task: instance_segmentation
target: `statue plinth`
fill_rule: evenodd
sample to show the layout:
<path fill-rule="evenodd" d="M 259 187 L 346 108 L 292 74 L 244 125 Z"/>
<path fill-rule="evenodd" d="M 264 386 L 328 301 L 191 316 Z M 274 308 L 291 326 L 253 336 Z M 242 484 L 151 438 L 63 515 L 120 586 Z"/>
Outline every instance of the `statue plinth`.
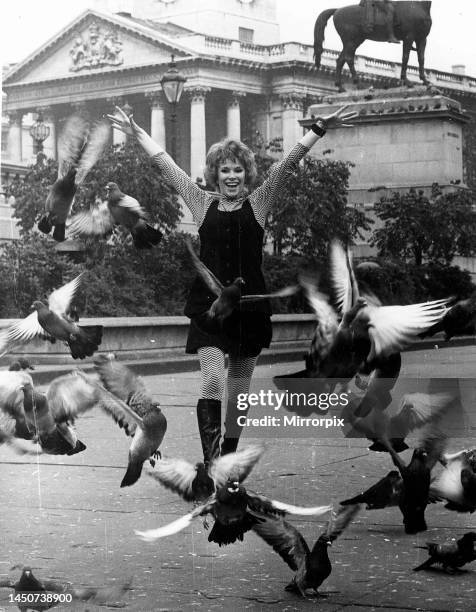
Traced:
<path fill-rule="evenodd" d="M 428 189 L 437 181 L 444 189 L 463 182 L 463 150 L 462 125 L 468 120 L 461 107 L 460 103 L 443 95 L 435 89 L 423 87 L 411 89 L 397 87 L 387 90 L 362 90 L 326 96 L 320 102 L 309 107 L 307 117 L 300 123 L 308 128 L 317 117 L 329 114 L 346 104 L 349 111 L 357 111 L 358 117 L 352 121 L 354 128 L 330 129 L 323 140 L 314 147 L 311 154 L 320 157 L 324 151 L 332 158 L 354 163 L 355 167 L 351 169 L 349 202 L 370 206 L 388 191 L 399 190 L 404 191 L 411 187 Z"/>

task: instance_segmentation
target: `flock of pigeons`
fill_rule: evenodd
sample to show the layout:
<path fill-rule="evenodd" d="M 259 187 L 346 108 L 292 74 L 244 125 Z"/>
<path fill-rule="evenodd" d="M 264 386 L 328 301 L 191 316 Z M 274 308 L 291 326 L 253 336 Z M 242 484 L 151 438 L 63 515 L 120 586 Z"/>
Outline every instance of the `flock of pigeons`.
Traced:
<path fill-rule="evenodd" d="M 167 525 L 136 534 L 149 543 L 187 528 L 195 518 L 211 515 L 215 521 L 207 539 L 221 546 L 240 541 L 250 529 L 266 541 L 296 574 L 286 589 L 304 596 L 308 588 L 316 591 L 332 572 L 327 549 L 351 523 L 364 503 L 369 510 L 398 505 L 402 513 L 405 533 L 414 534 L 426 530 L 425 510 L 429 502 L 445 501 L 447 510 L 473 513 L 476 508 L 476 448 L 447 454 L 448 433 L 441 421 L 453 411 L 457 398 L 450 392 L 405 394 L 395 415 L 386 410 L 392 401 L 392 391 L 401 370 L 401 351 L 418 338 L 444 330 L 446 337 L 474 331 L 476 320 L 476 295 L 455 304 L 448 298 L 407 306 L 383 306 L 370 291 L 360 292 L 349 251 L 335 240 L 330 249 L 330 275 L 335 307 L 310 276 L 301 276 L 299 284 L 268 295 L 242 296 L 243 278 L 225 288 L 189 246 L 190 254 L 199 275 L 216 297 L 204 319 L 210 327 L 220 326 L 241 302 L 290 296 L 302 287 L 316 315 L 317 325 L 302 371 L 274 379 L 278 388 L 287 388 L 297 379 L 310 378 L 318 391 L 331 391 L 354 380 L 363 393 L 355 396 L 344 413 L 353 431 L 372 440 L 371 450 L 388 452 L 396 468 L 366 491 L 341 502 L 337 510 L 331 506 L 301 507 L 268 498 L 246 489 L 243 483 L 265 450 L 256 444 L 216 459 L 209 465 L 161 457 L 160 449 L 167 427 L 167 420 L 142 380 L 112 354 L 96 354 L 92 375 L 79 369 L 53 380 L 44 394 L 35 388 L 27 362 L 20 359 L 0 374 L 0 442 L 23 454 L 40 453 L 70 455 L 86 450 L 73 425 L 85 412 L 98 408 L 110 415 L 131 439 L 127 469 L 119 486 L 132 486 L 140 479 L 145 463 L 147 474 L 194 506 L 192 511 Z M 54 227 L 54 239 L 64 240 L 67 225 L 75 235 L 105 235 L 118 223 L 129 229 L 137 248 L 147 248 L 160 241 L 160 232 L 148 225 L 137 201 L 121 193 L 115 184 L 108 184 L 108 200 L 68 220 L 75 192 L 99 157 L 108 138 L 108 127 L 102 123 L 91 129 L 81 117 L 70 117 L 60 140 L 59 175 L 48 196 L 46 212 L 38 227 L 45 233 Z M 31 315 L 14 323 L 0 335 L 0 356 L 38 337 L 67 344 L 74 359 L 82 359 L 97 352 L 102 340 L 102 326 L 80 326 L 72 302 L 81 283 L 81 275 L 50 294 L 47 304 L 36 300 Z M 437 563 L 452 571 L 476 559 L 476 533 L 470 532 L 457 541 L 427 544 L 429 559 L 414 569 L 423 570 Z M 19 582 L 0 581 L 0 587 L 12 587 L 16 593 L 39 591 L 69 592 L 79 599 L 104 598 L 104 592 L 84 593 L 67 585 L 53 586 L 34 577 L 30 568 L 24 568 Z M 297 529 L 283 518 L 287 515 L 322 516 L 328 514 L 330 519 L 311 549 Z M 422 432 L 407 466 L 398 453 L 408 448 L 405 437 L 417 428 Z M 38 609 L 29 604 L 20 609 Z"/>

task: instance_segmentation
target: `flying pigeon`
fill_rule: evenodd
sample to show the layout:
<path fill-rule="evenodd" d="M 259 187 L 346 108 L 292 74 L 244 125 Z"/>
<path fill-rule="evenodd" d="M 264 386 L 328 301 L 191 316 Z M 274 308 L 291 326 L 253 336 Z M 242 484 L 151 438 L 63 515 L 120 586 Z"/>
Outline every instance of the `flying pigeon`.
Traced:
<path fill-rule="evenodd" d="M 474 335 L 476 332 L 476 290 L 469 298 L 459 301 L 451 307 L 442 319 L 419 336 L 422 338 L 430 337 L 439 332 L 444 332 L 446 341 L 450 340 L 453 336 L 468 335 Z"/>
<path fill-rule="evenodd" d="M 22 573 L 19 580 L 15 582 L 8 580 L 0 580 L 0 588 L 9 588 L 14 589 L 15 595 L 34 593 L 47 593 L 52 595 L 52 601 L 43 601 L 20 603 L 17 604 L 21 612 L 26 612 L 30 610 L 42 611 L 64 602 L 59 598 L 55 601 L 54 594 L 65 594 L 70 595 L 73 600 L 84 601 L 99 605 L 113 604 L 121 599 L 125 592 L 131 588 L 131 579 L 124 584 L 111 587 L 85 587 L 75 588 L 69 583 L 62 583 L 51 580 L 40 580 L 35 577 L 30 567 L 18 565 L 11 569 L 22 569 Z"/>
<path fill-rule="evenodd" d="M 476 532 L 467 532 L 463 537 L 458 540 L 453 539 L 449 541 L 439 544 L 433 542 L 429 542 L 424 546 L 416 546 L 420 548 L 427 550 L 429 554 L 429 558 L 420 565 L 414 568 L 414 572 L 428 569 L 435 564 L 441 565 L 446 572 L 449 568 L 456 570 L 462 567 L 466 564 L 476 560 Z"/>
<path fill-rule="evenodd" d="M 203 501 L 208 498 L 218 489 L 224 486 L 231 478 L 242 484 L 264 452 L 264 447 L 257 445 L 252 445 L 233 453 L 216 458 L 211 464 L 208 472 L 203 463 L 191 464 L 183 459 L 164 459 L 152 470 L 147 473 L 165 487 L 177 493 L 187 501 Z"/>
<path fill-rule="evenodd" d="M 226 288 L 213 273 L 199 258 L 195 252 L 190 241 L 188 239 L 186 243 L 194 265 L 199 275 L 207 287 L 216 297 L 207 311 L 205 324 L 214 330 L 213 326 L 217 324 L 221 327 L 225 319 L 231 315 L 234 310 L 238 308 L 240 304 L 255 301 L 260 301 L 272 298 L 278 298 L 289 297 L 295 294 L 298 290 L 298 286 L 289 286 L 270 294 L 250 295 L 242 295 L 242 288 L 246 285 L 245 281 L 242 277 L 238 277 L 229 285 Z"/>
<path fill-rule="evenodd" d="M 446 508 L 452 510 L 459 512 L 468 512 L 473 513 L 476 509 L 476 449 L 465 450 L 452 454 L 442 455 L 442 462 L 445 467 L 441 473 L 432 481 L 430 488 L 430 497 L 435 500 L 447 500 Z"/>
<path fill-rule="evenodd" d="M 135 531 L 144 541 L 151 542 L 163 537 L 177 533 L 190 525 L 194 518 L 211 514 L 216 521 L 208 537 L 208 541 L 215 542 L 220 546 L 233 543 L 238 540 L 243 541 L 244 534 L 268 515 L 278 515 L 293 514 L 309 516 L 320 516 L 331 510 L 331 506 L 305 507 L 299 507 L 270 499 L 247 490 L 238 480 L 229 479 L 225 484 L 217 488 L 214 494 L 203 504 L 197 507 L 191 512 L 163 527 L 146 531 Z"/>
<path fill-rule="evenodd" d="M 30 342 L 37 337 L 46 339 L 53 343 L 57 340 L 63 341 L 69 346 L 73 359 L 83 359 L 87 356 L 91 356 L 98 348 L 102 339 L 103 326 L 79 326 L 68 316 L 72 301 L 81 281 L 81 274 L 60 288 L 53 291 L 48 298 L 48 307 L 42 301 L 35 301 L 32 305 L 33 312 L 24 319 L 13 324 L 0 335 L 0 356 L 10 351 L 16 345 Z"/>
<path fill-rule="evenodd" d="M 110 125 L 106 122 L 101 122 L 95 125 L 90 132 L 88 122 L 80 116 L 73 115 L 68 119 L 58 140 L 58 176 L 51 188 L 45 204 L 45 213 L 38 223 L 38 229 L 47 235 L 54 226 L 53 238 L 57 241 L 65 241 L 65 234 L 66 222 L 71 210 L 77 189 L 85 179 L 88 173 L 99 159 L 110 139 Z"/>
<path fill-rule="evenodd" d="M 88 237 L 95 236 L 104 236 L 112 232 L 114 225 L 119 225 L 125 228 L 131 233 L 135 247 L 139 249 L 148 249 L 158 244 L 162 238 L 162 233 L 146 222 L 147 214 L 136 199 L 121 192 L 116 183 L 110 182 L 106 186 L 107 201 L 94 204 L 89 211 L 82 211 L 71 218 L 68 232 L 72 236 Z"/>
<path fill-rule="evenodd" d="M 138 377 L 126 366 L 107 356 L 101 355 L 95 360 L 95 367 L 102 385 L 96 385 L 101 391 L 101 406 L 110 413 L 119 425 L 123 427 L 127 435 L 134 435 L 129 452 L 129 461 L 126 473 L 121 483 L 121 487 L 130 486 L 139 480 L 142 470 L 143 463 L 148 459 L 153 466 L 155 461 L 150 457 L 160 455 L 159 447 L 164 437 L 167 427 L 167 421 L 161 410 L 158 402 L 154 402 L 148 392 L 142 380 Z"/>
<path fill-rule="evenodd" d="M 293 592 L 306 597 L 306 589 L 313 589 L 317 595 L 318 589 L 331 573 L 332 567 L 328 554 L 328 548 L 346 528 L 355 517 L 362 507 L 358 504 L 332 511 L 325 531 L 320 535 L 311 552 L 303 537 L 297 529 L 280 517 L 267 516 L 261 521 L 253 525 L 252 530 L 267 542 L 284 560 L 296 573 L 292 581 L 285 587 L 287 591 Z"/>
<path fill-rule="evenodd" d="M 353 272 L 350 251 L 344 249 L 338 240 L 331 243 L 330 258 L 330 276 L 336 305 L 336 309 L 331 306 L 327 297 L 318 290 L 314 281 L 303 275 L 300 280 L 309 302 L 317 317 L 317 325 L 306 360 L 306 370 L 283 377 L 276 377 L 275 382 L 281 386 L 280 378 L 307 377 L 346 382 L 353 378 L 363 366 L 368 371 L 382 366 L 383 361 L 400 352 L 415 340 L 418 335 L 442 319 L 446 312 L 448 300 L 438 300 L 406 306 L 382 306 L 376 297 L 371 294 L 361 295 Z"/>
<path fill-rule="evenodd" d="M 400 502 L 403 489 L 403 480 L 398 471 L 392 470 L 382 479 L 365 491 L 339 503 L 343 506 L 358 504 L 366 504 L 366 509 L 382 509 L 388 507 L 398 506 Z"/>

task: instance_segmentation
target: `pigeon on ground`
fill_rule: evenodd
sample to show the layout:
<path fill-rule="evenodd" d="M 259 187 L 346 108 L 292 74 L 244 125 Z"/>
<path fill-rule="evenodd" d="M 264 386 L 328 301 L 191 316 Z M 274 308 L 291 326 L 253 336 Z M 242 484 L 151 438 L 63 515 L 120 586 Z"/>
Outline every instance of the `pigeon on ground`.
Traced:
<path fill-rule="evenodd" d="M 167 430 L 167 421 L 161 410 L 158 402 L 153 401 L 141 378 L 137 377 L 129 368 L 109 356 L 101 355 L 95 361 L 95 368 L 101 382 L 100 388 L 102 392 L 102 407 L 111 414 L 118 424 L 123 427 L 127 435 L 133 435 L 133 439 L 130 447 L 128 468 L 121 483 L 121 487 L 130 486 L 139 480 L 143 464 L 148 459 L 153 467 L 156 463 L 151 457 L 160 456 L 159 447 Z"/>
<path fill-rule="evenodd" d="M 476 334 L 476 290 L 470 297 L 464 300 L 460 300 L 450 308 L 441 321 L 432 326 L 425 332 L 420 335 L 421 338 L 430 337 L 440 332 L 444 332 L 446 341 L 450 340 L 453 336 L 472 335 Z"/>
<path fill-rule="evenodd" d="M 223 323 L 232 313 L 236 309 L 242 304 L 255 301 L 261 301 L 273 298 L 280 298 L 289 297 L 295 294 L 299 290 L 298 286 L 288 286 L 278 291 L 268 294 L 250 295 L 242 295 L 243 288 L 246 284 L 242 277 L 238 277 L 229 285 L 225 287 L 221 282 L 205 264 L 200 259 L 195 252 L 190 241 L 188 239 L 186 243 L 194 265 L 200 277 L 207 287 L 210 292 L 216 297 L 210 306 L 204 318 L 204 324 L 212 327 L 217 324 L 221 327 Z"/>
<path fill-rule="evenodd" d="M 58 176 L 51 188 L 45 204 L 45 213 L 38 223 L 38 229 L 47 235 L 54 226 L 53 238 L 57 241 L 65 241 L 65 234 L 66 222 L 71 210 L 77 189 L 85 179 L 88 173 L 99 159 L 110 139 L 110 125 L 106 122 L 101 122 L 95 125 L 90 131 L 88 122 L 80 116 L 73 116 L 68 119 L 58 140 Z"/>
<path fill-rule="evenodd" d="M 427 550 L 429 554 L 429 558 L 420 565 L 414 568 L 414 572 L 428 569 L 435 564 L 441 565 L 445 571 L 452 570 L 457 570 L 466 564 L 476 560 L 476 532 L 467 532 L 463 537 L 458 540 L 453 539 L 441 544 L 429 542 L 424 546 L 420 546 L 416 547 Z"/>
<path fill-rule="evenodd" d="M 109 605 L 114 606 L 131 587 L 132 579 L 123 584 L 110 587 L 83 587 L 75 588 L 70 582 L 62 583 L 51 580 L 40 580 L 35 577 L 30 567 L 16 565 L 12 569 L 22 569 L 22 573 L 17 583 L 10 580 L 0 580 L 0 588 L 9 588 L 14 589 L 15 595 L 33 593 L 38 594 L 47 593 L 51 595 L 51 601 L 42 602 L 40 597 L 37 602 L 22 603 L 18 601 L 17 605 L 21 612 L 26 612 L 29 610 L 41 611 L 49 609 L 65 601 L 61 598 L 55 598 L 55 595 L 66 594 L 73 600 L 83 601 L 98 605 Z"/>
<path fill-rule="evenodd" d="M 399 508 L 402 513 L 405 532 L 409 534 L 415 534 L 426 530 L 425 511 L 430 499 L 430 493 L 431 471 L 442 456 L 447 439 L 446 435 L 435 426 L 429 426 L 424 439 L 418 444 L 413 453 L 410 463 L 406 465 L 399 455 L 394 451 L 387 437 L 382 436 L 381 441 L 387 448 L 395 465 L 398 469 L 403 481 L 403 488 L 399 501 Z"/>
<path fill-rule="evenodd" d="M 238 451 L 217 458 L 212 462 L 208 471 L 203 463 L 191 464 L 183 459 L 164 459 L 152 470 L 148 471 L 149 475 L 167 488 L 177 493 L 187 501 L 203 501 L 207 499 L 218 489 L 222 487 L 231 479 L 241 483 L 245 480 L 264 452 L 264 447 L 257 445 L 252 445 Z"/>
<path fill-rule="evenodd" d="M 430 498 L 436 501 L 441 500 L 447 500 L 445 508 L 459 512 L 468 512 L 473 513 L 476 509 L 476 449 L 460 451 L 456 453 L 443 455 L 442 462 L 445 466 L 441 473 L 432 481 L 430 488 Z"/>
<path fill-rule="evenodd" d="M 208 537 L 208 542 L 216 542 L 220 546 L 233 543 L 238 540 L 243 541 L 244 534 L 269 515 L 282 516 L 286 514 L 292 514 L 310 516 L 320 516 L 331 510 L 332 506 L 306 507 L 299 507 L 270 499 L 247 490 L 236 480 L 228 480 L 224 485 L 219 487 L 211 497 L 191 512 L 163 527 L 146 531 L 135 531 L 135 533 L 145 541 L 152 542 L 160 538 L 177 533 L 190 525 L 194 518 L 211 514 L 215 520 L 214 525 Z"/>
<path fill-rule="evenodd" d="M 344 249 L 338 240 L 331 243 L 330 260 L 330 274 L 337 310 L 330 305 L 327 296 L 318 291 L 315 282 L 308 277 L 302 276 L 300 281 L 309 302 L 317 317 L 317 325 L 306 360 L 306 369 L 298 373 L 274 378 L 277 384 L 282 386 L 281 378 L 323 378 L 334 384 L 351 380 L 363 367 L 368 373 L 377 367 L 382 367 L 382 361 L 401 351 L 418 338 L 419 334 L 442 319 L 446 312 L 448 300 L 438 300 L 405 306 L 382 306 L 376 297 L 371 294 L 361 295 L 352 267 L 350 251 Z"/>
<path fill-rule="evenodd" d="M 94 204 L 89 211 L 82 211 L 72 217 L 68 231 L 71 236 L 88 237 L 106 236 L 111 233 L 115 225 L 120 225 L 131 233 L 135 247 L 139 249 L 149 249 L 159 243 L 163 237 L 162 233 L 146 222 L 147 214 L 136 199 L 121 192 L 117 184 L 109 181 L 106 186 L 107 201 Z"/>
<path fill-rule="evenodd" d="M 366 504 L 366 510 L 377 509 L 382 509 L 388 507 L 399 506 L 403 489 L 403 479 L 398 471 L 392 470 L 384 477 L 365 491 L 349 499 L 340 502 L 340 505 L 345 506 L 357 504 Z"/>
<path fill-rule="evenodd" d="M 318 595 L 318 589 L 331 573 L 332 567 L 328 554 L 328 548 L 340 535 L 355 517 L 362 507 L 358 504 L 331 511 L 331 517 L 324 532 L 320 535 L 311 552 L 303 537 L 297 529 L 280 517 L 267 516 L 252 527 L 253 531 L 267 542 L 284 560 L 296 573 L 292 581 L 284 588 L 288 591 L 296 593 L 306 597 L 306 589 L 312 589 Z"/>
<path fill-rule="evenodd" d="M 14 347 L 19 344 L 27 343 L 39 337 L 48 340 L 53 343 L 60 339 L 68 345 L 74 359 L 83 359 L 97 351 L 102 339 L 103 326 L 78 326 L 69 315 L 70 306 L 81 281 L 82 273 L 74 279 L 60 288 L 53 291 L 48 298 L 48 306 L 40 301 L 35 301 L 32 305 L 33 312 L 24 319 L 13 324 L 0 335 L 0 356 L 10 351 Z"/>

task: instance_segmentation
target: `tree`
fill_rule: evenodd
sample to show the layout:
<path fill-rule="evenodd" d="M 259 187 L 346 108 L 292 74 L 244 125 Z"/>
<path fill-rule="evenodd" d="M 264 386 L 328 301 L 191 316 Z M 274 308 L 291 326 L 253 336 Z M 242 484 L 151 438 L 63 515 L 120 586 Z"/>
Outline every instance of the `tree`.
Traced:
<path fill-rule="evenodd" d="M 378 218 L 382 220 L 384 225 L 373 232 L 370 244 L 377 247 L 380 256 L 412 261 L 419 266 L 425 261 L 448 265 L 456 255 L 471 256 L 476 252 L 476 218 L 474 194 L 470 190 L 460 189 L 450 193 L 443 194 L 438 184 L 433 184 L 430 197 L 426 196 L 423 190 L 417 191 L 413 188 L 403 194 L 395 192 L 389 197 L 384 197 L 375 206 L 375 212 Z"/>
<path fill-rule="evenodd" d="M 137 199 L 149 215 L 151 221 L 159 224 L 162 229 L 169 231 L 175 228 L 181 217 L 180 207 L 174 191 L 164 182 L 158 170 L 135 142 L 131 141 L 124 146 L 110 146 L 106 150 L 76 194 L 73 212 L 89 207 L 98 198 L 105 199 L 104 188 L 108 181 L 116 182 L 123 192 Z M 9 188 L 9 194 L 15 197 L 15 217 L 19 220 L 20 232 L 23 235 L 31 231 L 42 214 L 49 189 L 57 177 L 57 162 L 47 159 L 45 163 L 32 165 L 23 180 L 14 181 Z"/>
<path fill-rule="evenodd" d="M 370 229 L 370 221 L 363 212 L 348 204 L 347 197 L 351 163 L 326 159 L 316 159 L 306 155 L 303 162 L 288 178 L 280 196 L 273 207 L 268 220 L 267 232 L 273 243 L 274 254 L 302 256 L 309 260 L 318 260 L 326 256 L 330 239 L 337 237 L 349 244 L 357 236 L 363 237 L 362 232 Z M 263 179 L 275 159 L 266 150 L 260 149 L 256 155 L 259 178 Z M 269 148 L 273 152 L 277 150 L 274 141 Z"/>

